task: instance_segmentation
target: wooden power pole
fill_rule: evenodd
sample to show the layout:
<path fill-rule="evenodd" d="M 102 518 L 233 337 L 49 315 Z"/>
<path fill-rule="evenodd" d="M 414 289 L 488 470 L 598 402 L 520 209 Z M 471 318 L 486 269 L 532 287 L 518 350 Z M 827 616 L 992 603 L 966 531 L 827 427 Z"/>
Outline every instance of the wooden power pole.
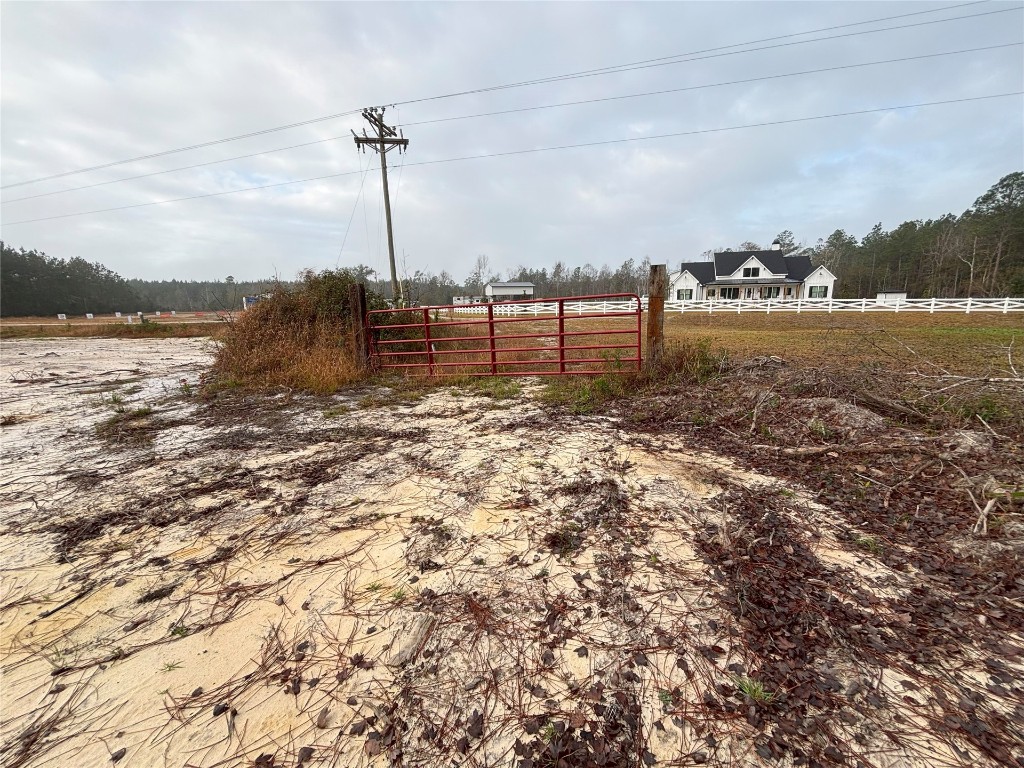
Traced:
<path fill-rule="evenodd" d="M 404 306 L 405 300 L 403 288 L 397 276 L 387 172 L 386 153 L 397 146 L 402 153 L 410 142 L 383 121 L 384 107 L 364 109 L 362 115 L 369 122 L 374 135 L 368 135 L 364 127 L 362 138 L 354 133 L 356 147 L 361 147 L 364 152 L 367 145 L 373 148 L 380 156 L 384 200 L 387 230 L 391 281 L 393 297 L 398 307 Z"/>

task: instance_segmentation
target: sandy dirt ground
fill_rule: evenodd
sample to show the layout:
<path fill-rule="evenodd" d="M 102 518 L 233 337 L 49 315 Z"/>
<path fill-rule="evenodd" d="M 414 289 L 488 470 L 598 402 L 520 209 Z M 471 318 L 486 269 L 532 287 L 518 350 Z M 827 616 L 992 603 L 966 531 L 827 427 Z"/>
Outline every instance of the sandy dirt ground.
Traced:
<path fill-rule="evenodd" d="M 1022 722 L 1021 667 L 969 653 L 923 665 L 900 650 L 901 602 L 918 600 L 923 574 L 892 568 L 849 540 L 846 523 L 821 495 L 692 446 L 680 435 L 634 433 L 608 417 L 566 417 L 542 406 L 534 383 L 507 401 L 442 388 L 412 403 L 388 403 L 385 391 L 362 391 L 326 399 L 280 393 L 229 397 L 212 406 L 196 396 L 212 343 L 193 339 L 149 340 L 50 339 L 4 342 L 0 398 L 4 469 L 0 483 L 1 766 L 469 766 L 816 765 L 923 766 L 996 765 L 1024 754 L 985 750 L 964 731 Z M 813 562 L 817 576 L 803 631 L 808 638 L 839 631 L 813 614 L 827 604 L 879 644 L 871 659 L 835 644 L 794 672 L 792 690 L 759 690 L 757 664 L 739 629 L 744 614 L 723 603 L 723 574 L 733 563 L 713 557 L 736 540 Z M 772 708 L 813 676 L 823 692 L 791 719 L 771 720 Z M 733 511 L 742 494 L 763 500 L 754 518 Z M 764 629 L 767 640 L 795 647 L 802 639 Z M 823 717 L 826 694 L 849 704 Z M 961 717 L 959 725 L 937 728 L 941 718 Z M 1022 643 L 1019 627 L 1005 642 Z"/>

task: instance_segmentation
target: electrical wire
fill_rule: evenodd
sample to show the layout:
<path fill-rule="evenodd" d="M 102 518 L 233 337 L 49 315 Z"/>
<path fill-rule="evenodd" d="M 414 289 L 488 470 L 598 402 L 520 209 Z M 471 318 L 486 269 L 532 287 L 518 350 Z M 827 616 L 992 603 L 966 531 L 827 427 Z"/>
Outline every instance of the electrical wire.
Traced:
<path fill-rule="evenodd" d="M 120 165 L 216 145 L 321 122 L 360 113 L 361 108 L 348 111 L 297 122 L 286 125 L 264 129 L 234 136 L 209 141 L 178 148 L 162 151 L 74 170 L 2 186 L 0 189 L 4 189 L 26 185 L 92 171 L 104 169 Z"/>
<path fill-rule="evenodd" d="M 610 67 L 595 69 L 502 85 L 476 89 L 393 103 L 403 105 L 529 86 L 625 72 L 754 52 L 843 38 L 918 27 L 1023 10 L 1024 6 L 1009 8 L 942 19 L 931 20 L 870 30 L 860 31 L 758 47 L 707 55 L 697 55 L 748 45 L 807 34 L 812 32 L 795 33 L 744 43 L 734 44 Z M 860 22 L 814 30 L 813 32 L 858 25 L 871 22 Z"/>
<path fill-rule="evenodd" d="M 667 94 L 757 82 L 879 65 L 912 61 L 966 53 L 1022 46 L 1024 42 L 1019 41 L 1009 43 L 938 53 L 828 67 L 823 68 L 734 80 L 622 95 L 603 97 L 553 104 L 517 108 L 443 118 L 437 118 L 400 124 L 403 127 L 409 127 L 468 119 L 597 103 Z"/>
<path fill-rule="evenodd" d="M 798 36 L 944 11 L 988 3 L 992 0 L 977 0 L 967 3 L 820 28 L 685 53 L 564 74 L 396 102 L 391 103 L 405 105 L 456 97 L 549 83 L 685 62 L 687 57 L 776 40 L 784 40 Z M 294 128 L 359 113 L 361 108 L 215 140 L 45 176 L 1 186 L 0 189 L 7 189 L 177 153 Z M 841 35 L 797 41 L 777 45 L 718 54 L 724 56 L 833 39 L 955 21 L 1021 10 L 1021 6 L 979 13 L 856 32 Z"/>
<path fill-rule="evenodd" d="M 402 123 L 397 123 L 402 127 L 409 127 L 461 120 L 621 100 L 758 82 L 793 77 L 896 63 L 899 63 L 1021 46 L 1024 42 L 1015 42 L 889 59 L 865 62 L 786 73 L 637 93 L 526 107 Z M 350 133 L 252 153 L 101 182 L 0 201 L 3 205 L 141 179 L 275 153 L 350 138 Z"/>
<path fill-rule="evenodd" d="M 368 163 L 366 169 L 362 171 L 362 177 L 353 208 L 350 215 L 343 240 L 336 260 L 335 269 L 340 263 L 348 237 L 351 231 L 352 224 L 363 190 L 367 174 L 371 165 Z"/>
<path fill-rule="evenodd" d="M 953 104 L 968 103 L 1024 95 L 1024 90 L 997 94 L 883 107 L 739 125 L 606 140 L 508 151 L 433 160 L 427 160 L 406 164 L 410 167 L 423 166 L 500 157 L 637 142 L 791 124 L 885 112 Z M 3 225 L 10 226 L 132 209 L 279 187 L 353 175 L 361 171 L 349 171 L 338 173 L 223 191 L 130 205 L 16 221 Z"/>

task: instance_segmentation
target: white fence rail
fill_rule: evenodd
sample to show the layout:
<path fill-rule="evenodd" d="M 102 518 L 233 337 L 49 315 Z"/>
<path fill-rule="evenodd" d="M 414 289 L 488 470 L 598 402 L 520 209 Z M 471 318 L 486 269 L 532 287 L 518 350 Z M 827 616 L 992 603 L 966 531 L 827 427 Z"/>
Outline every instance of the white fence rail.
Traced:
<path fill-rule="evenodd" d="M 871 313 L 913 312 L 922 313 L 959 313 L 968 314 L 978 312 L 999 313 L 1024 312 L 1024 298 L 1005 298 L 928 299 L 911 299 L 882 303 L 874 299 L 783 299 L 765 300 L 743 299 L 721 299 L 686 301 L 665 301 L 666 313 L 722 313 L 823 312 L 827 313 L 846 312 Z M 563 305 L 566 315 L 590 313 L 612 314 L 636 310 L 636 301 L 576 301 L 566 300 Z M 494 316 L 531 316 L 557 314 L 557 303 L 541 301 L 529 304 L 494 305 Z M 487 305 L 469 305 L 451 310 L 457 314 L 482 315 L 487 314 Z M 645 310 L 648 302 L 643 297 L 641 304 Z"/>
<path fill-rule="evenodd" d="M 585 301 L 565 300 L 563 304 L 566 316 L 595 313 L 610 314 L 636 312 L 636 300 L 616 301 Z M 493 304 L 494 316 L 525 316 L 556 315 L 558 310 L 557 302 L 538 301 L 534 303 L 524 304 Z M 452 311 L 457 314 L 486 315 L 488 310 L 487 303 L 455 307 Z M 647 303 L 645 299 L 640 302 L 645 309 Z"/>

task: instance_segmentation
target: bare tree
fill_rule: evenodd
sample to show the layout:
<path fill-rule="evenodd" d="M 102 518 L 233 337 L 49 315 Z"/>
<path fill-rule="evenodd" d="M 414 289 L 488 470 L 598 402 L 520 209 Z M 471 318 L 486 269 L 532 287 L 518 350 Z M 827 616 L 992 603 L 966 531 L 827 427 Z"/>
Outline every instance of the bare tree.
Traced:
<path fill-rule="evenodd" d="M 490 277 L 490 265 L 488 255 L 482 254 L 477 257 L 473 267 L 467 279 L 467 287 L 473 288 L 478 296 L 483 293 L 484 287 Z"/>

